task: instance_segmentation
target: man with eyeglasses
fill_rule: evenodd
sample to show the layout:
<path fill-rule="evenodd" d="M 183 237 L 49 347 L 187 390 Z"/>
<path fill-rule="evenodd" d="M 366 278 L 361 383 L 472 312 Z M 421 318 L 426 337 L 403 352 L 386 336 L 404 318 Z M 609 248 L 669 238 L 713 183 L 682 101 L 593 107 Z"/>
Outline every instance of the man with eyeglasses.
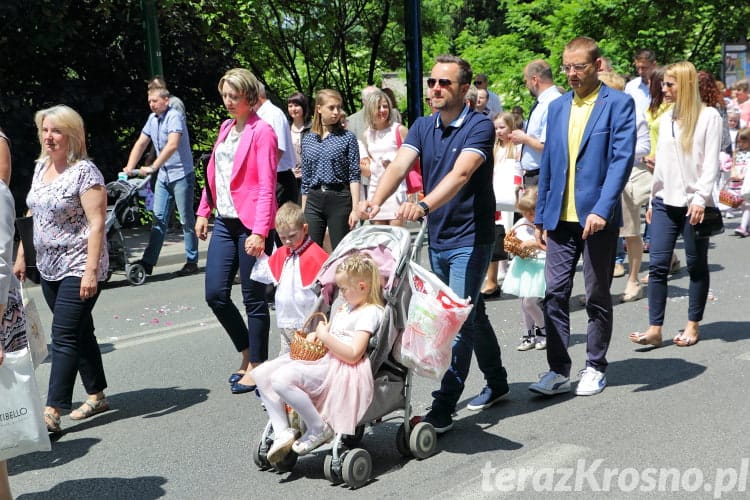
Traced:
<path fill-rule="evenodd" d="M 502 112 L 503 110 L 502 104 L 498 95 L 488 89 L 488 84 L 489 86 L 488 78 L 486 74 L 481 73 L 476 75 L 473 83 L 476 88 L 486 90 L 488 94 L 488 100 L 487 107 L 490 111 L 490 113 L 493 117 Z"/>
<path fill-rule="evenodd" d="M 414 221 L 427 217 L 431 269 L 461 297 L 471 297 L 475 307 L 455 339 L 452 348 L 452 363 L 435 392 L 432 407 L 422 420 L 433 425 L 438 434 L 446 432 L 454 426 L 452 417 L 467 378 L 473 352 L 486 380 L 486 387 L 466 406 L 470 410 L 483 410 L 508 395 L 507 374 L 502 364 L 499 344 L 489 320 L 480 291 L 491 257 L 494 241 L 495 200 L 492 187 L 494 130 L 492 122 L 484 115 L 471 110 L 465 101 L 471 82 L 471 65 L 456 56 L 444 55 L 438 57 L 427 81 L 435 114 L 415 120 L 396 157 L 390 164 L 371 199 L 360 203 L 363 218 L 377 214 L 381 203 L 391 195 L 417 159 L 421 158 L 425 198 L 417 203 L 407 201 L 399 208 L 398 216 L 404 219 Z"/>
<path fill-rule="evenodd" d="M 539 381 L 529 386 L 531 391 L 547 396 L 571 392 L 570 375 L 572 363 L 568 351 L 570 336 L 569 302 L 578 260 L 583 254 L 583 272 L 585 284 L 587 322 L 587 361 L 575 393 L 582 396 L 598 394 L 606 385 L 607 352 L 612 334 L 613 310 L 610 291 L 619 229 L 622 224 L 621 195 L 633 167 L 636 138 L 635 106 L 632 97 L 599 83 L 598 74 L 601 63 L 601 55 L 597 42 L 587 37 L 576 37 L 564 47 L 562 69 L 572 90 L 549 104 L 546 139 L 540 169 L 537 204 L 535 218 L 537 240 L 547 248 L 545 272 L 546 288 L 544 312 L 547 335 L 547 359 L 550 370 L 541 376 Z"/>
<path fill-rule="evenodd" d="M 562 95 L 554 84 L 550 66 L 545 60 L 535 60 L 527 64 L 524 70 L 524 78 L 527 89 L 536 99 L 529 116 L 526 126 L 524 130 L 518 129 L 512 131 L 510 138 L 514 144 L 522 144 L 521 165 L 523 169 L 524 186 L 537 185 L 539 172 L 539 167 L 546 138 L 546 131 L 548 108 L 550 103 Z"/>

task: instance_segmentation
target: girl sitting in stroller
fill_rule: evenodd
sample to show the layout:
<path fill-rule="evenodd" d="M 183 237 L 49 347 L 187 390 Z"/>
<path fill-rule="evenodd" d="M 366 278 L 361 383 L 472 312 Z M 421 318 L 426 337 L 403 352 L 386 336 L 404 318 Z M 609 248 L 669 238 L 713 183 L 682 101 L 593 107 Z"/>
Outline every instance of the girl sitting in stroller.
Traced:
<path fill-rule="evenodd" d="M 333 438 L 334 433 L 354 434 L 356 426 L 370 405 L 373 394 L 373 378 L 369 359 L 365 355 L 370 337 L 379 327 L 383 314 L 380 274 L 374 262 L 367 255 L 357 252 L 346 257 L 336 270 L 335 281 L 344 302 L 333 310 L 329 324 L 320 323 L 314 332 L 308 334 L 308 340 L 320 339 L 328 349 L 327 354 L 317 361 L 294 360 L 287 354 L 257 367 L 252 372 L 273 427 L 275 439 L 266 457 L 271 464 L 281 461 L 291 449 L 299 455 L 305 455 Z M 285 402 L 300 414 L 307 430 L 298 440 L 298 431 L 289 426 Z"/>

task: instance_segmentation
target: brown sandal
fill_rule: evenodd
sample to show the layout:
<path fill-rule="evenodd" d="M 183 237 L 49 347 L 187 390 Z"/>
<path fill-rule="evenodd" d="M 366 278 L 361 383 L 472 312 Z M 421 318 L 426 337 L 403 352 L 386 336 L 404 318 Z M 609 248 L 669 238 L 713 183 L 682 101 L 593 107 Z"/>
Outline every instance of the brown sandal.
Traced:
<path fill-rule="evenodd" d="M 77 409 L 70 413 L 70 418 L 73 420 L 83 420 L 95 415 L 110 410 L 107 400 L 104 397 L 103 399 L 97 400 L 88 399 Z"/>
<path fill-rule="evenodd" d="M 62 432 L 60 424 L 60 416 L 56 414 L 49 412 L 44 412 L 44 419 L 47 429 L 49 433 L 58 433 Z"/>

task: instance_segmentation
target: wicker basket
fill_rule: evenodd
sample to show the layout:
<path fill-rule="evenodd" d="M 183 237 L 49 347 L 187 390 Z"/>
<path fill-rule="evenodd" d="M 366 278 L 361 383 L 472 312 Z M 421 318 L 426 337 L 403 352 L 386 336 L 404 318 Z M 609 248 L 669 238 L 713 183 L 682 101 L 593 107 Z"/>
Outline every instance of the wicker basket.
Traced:
<path fill-rule="evenodd" d="M 293 337 L 290 343 L 290 359 L 310 361 L 315 361 L 325 356 L 328 350 L 320 339 L 311 342 L 306 339 L 309 329 L 316 318 L 325 323 L 327 323 L 326 315 L 320 312 L 316 312 L 309 316 L 302 328 L 294 333 Z"/>
<path fill-rule="evenodd" d="M 725 188 L 721 189 L 719 195 L 719 199 L 721 203 L 732 208 L 738 208 L 742 206 L 744 202 L 744 197 L 729 190 Z"/>
<path fill-rule="evenodd" d="M 530 224 L 521 224 L 506 234 L 504 238 L 503 247 L 506 252 L 520 257 L 525 259 L 533 257 L 536 254 L 537 250 L 533 248 L 523 247 L 522 245 L 522 241 L 516 236 L 515 231 L 519 227 L 524 226 L 535 227 Z"/>

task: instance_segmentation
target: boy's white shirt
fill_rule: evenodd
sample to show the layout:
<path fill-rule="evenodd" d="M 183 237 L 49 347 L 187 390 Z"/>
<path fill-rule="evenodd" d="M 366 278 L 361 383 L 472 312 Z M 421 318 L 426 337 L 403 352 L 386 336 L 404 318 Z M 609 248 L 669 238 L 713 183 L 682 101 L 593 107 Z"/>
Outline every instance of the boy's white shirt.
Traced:
<path fill-rule="evenodd" d="M 303 287 L 301 281 L 298 255 L 292 255 L 284 263 L 279 280 L 277 282 L 271 271 L 268 256 L 264 254 L 256 259 L 256 263 L 251 271 L 251 279 L 263 283 L 276 285 L 275 304 L 277 327 L 297 329 L 301 328 L 314 307 L 318 297 L 311 287 Z"/>

